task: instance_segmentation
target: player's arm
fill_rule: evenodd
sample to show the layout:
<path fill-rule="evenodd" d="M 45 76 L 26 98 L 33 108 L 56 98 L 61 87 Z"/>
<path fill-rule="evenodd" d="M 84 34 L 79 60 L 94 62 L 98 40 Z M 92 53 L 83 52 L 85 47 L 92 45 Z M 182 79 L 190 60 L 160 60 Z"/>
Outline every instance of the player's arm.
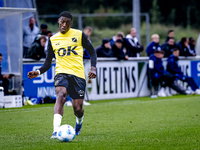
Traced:
<path fill-rule="evenodd" d="M 86 35 L 85 36 L 84 32 L 82 32 L 82 43 L 83 47 L 87 50 L 90 55 L 91 63 L 91 69 L 88 75 L 89 78 L 96 78 L 96 67 L 97 57 L 96 52 L 92 45 L 91 44 L 91 43 L 88 39 Z"/>
<path fill-rule="evenodd" d="M 49 39 L 48 46 L 48 47 L 46 59 L 43 65 L 36 71 L 32 71 L 28 72 L 28 78 L 32 79 L 33 78 L 37 77 L 38 75 L 42 74 L 47 71 L 47 70 L 51 68 L 51 66 L 53 55 L 53 50 L 52 45 L 50 40 Z"/>

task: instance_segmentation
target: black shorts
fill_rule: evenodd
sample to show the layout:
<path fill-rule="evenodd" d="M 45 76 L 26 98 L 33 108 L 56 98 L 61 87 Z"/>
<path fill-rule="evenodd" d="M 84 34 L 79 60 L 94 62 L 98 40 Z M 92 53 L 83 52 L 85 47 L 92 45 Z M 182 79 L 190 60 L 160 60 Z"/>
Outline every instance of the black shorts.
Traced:
<path fill-rule="evenodd" d="M 54 78 L 54 85 L 55 87 L 62 86 L 67 88 L 67 91 L 69 95 L 72 99 L 84 99 L 86 83 L 85 79 L 77 77 L 78 76 L 68 74 L 60 73 L 61 74 L 57 74 Z"/>

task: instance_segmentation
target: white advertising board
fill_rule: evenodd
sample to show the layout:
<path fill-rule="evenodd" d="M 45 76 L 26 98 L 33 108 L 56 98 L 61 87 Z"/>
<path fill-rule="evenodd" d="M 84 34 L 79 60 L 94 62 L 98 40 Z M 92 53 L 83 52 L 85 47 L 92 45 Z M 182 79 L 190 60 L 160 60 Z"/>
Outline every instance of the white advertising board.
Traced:
<path fill-rule="evenodd" d="M 88 93 L 89 99 L 89 100 L 93 100 L 110 99 L 123 98 L 136 97 L 138 93 L 138 79 L 137 81 L 138 75 L 138 63 L 133 61 L 113 61 L 107 62 L 109 61 L 105 62 L 98 62 L 97 67 L 97 78 L 95 79 L 87 79 L 87 86 L 86 88 Z M 87 75 L 90 69 L 90 63 L 86 63 L 85 65 L 85 69 L 86 75 Z"/>

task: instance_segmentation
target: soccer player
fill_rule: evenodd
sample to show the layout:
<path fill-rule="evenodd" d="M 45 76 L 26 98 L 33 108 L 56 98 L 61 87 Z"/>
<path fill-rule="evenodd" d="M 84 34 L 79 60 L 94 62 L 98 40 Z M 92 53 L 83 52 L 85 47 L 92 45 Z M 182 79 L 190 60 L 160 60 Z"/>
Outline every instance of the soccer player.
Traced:
<path fill-rule="evenodd" d="M 97 60 L 96 52 L 84 33 L 82 31 L 70 28 L 72 23 L 72 15 L 67 11 L 63 11 L 60 15 L 58 20 L 59 26 L 59 32 L 50 38 L 48 45 L 48 49 L 46 59 L 42 67 L 35 71 L 28 72 L 28 76 L 30 79 L 34 78 L 50 69 L 53 56 L 55 53 L 56 61 L 56 67 L 55 69 L 56 75 L 54 79 L 54 83 L 56 94 L 56 102 L 54 108 L 54 116 L 53 125 L 54 129 L 53 134 L 51 138 L 57 138 L 57 131 L 61 124 L 63 113 L 63 106 L 66 100 L 68 93 L 73 100 L 73 105 L 74 113 L 76 117 L 76 123 L 75 127 L 76 135 L 80 135 L 82 125 L 84 112 L 83 105 L 83 101 L 85 92 L 85 88 L 86 84 L 85 77 L 83 62 L 83 47 L 89 52 L 91 59 L 91 69 L 88 75 L 89 78 L 96 78 L 96 58 Z"/>
<path fill-rule="evenodd" d="M 191 88 L 196 94 L 200 94 L 200 90 L 197 84 L 192 77 L 190 77 L 186 75 L 184 75 L 184 73 L 180 70 L 182 69 L 178 66 L 178 62 L 179 58 L 178 58 L 180 53 L 179 49 L 175 48 L 174 48 L 172 53 L 168 58 L 167 71 L 174 75 L 176 78 L 177 79 L 181 80 L 182 81 L 187 82 L 188 84 Z"/>

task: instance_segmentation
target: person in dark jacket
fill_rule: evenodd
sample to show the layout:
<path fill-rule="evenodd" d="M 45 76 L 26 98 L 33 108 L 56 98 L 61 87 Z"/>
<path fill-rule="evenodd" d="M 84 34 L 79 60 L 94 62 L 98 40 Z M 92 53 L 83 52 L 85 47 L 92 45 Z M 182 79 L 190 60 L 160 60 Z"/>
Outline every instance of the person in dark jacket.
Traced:
<path fill-rule="evenodd" d="M 177 46 L 180 51 L 180 56 L 194 56 L 195 54 L 194 55 L 191 51 L 190 53 L 189 43 L 187 42 L 189 42 L 187 38 L 185 37 L 184 36 L 178 44 L 177 45 L 179 46 Z"/>
<path fill-rule="evenodd" d="M 90 38 L 92 33 L 92 27 L 88 26 L 87 25 L 84 29 L 84 32 L 90 42 L 91 42 Z M 83 59 L 90 59 L 90 56 L 86 49 L 84 47 L 83 55 Z M 88 102 L 84 101 L 85 102 L 87 103 Z M 89 104 L 90 103 L 88 103 L 88 104 Z"/>
<path fill-rule="evenodd" d="M 173 83 L 173 76 L 165 70 L 163 66 L 162 59 L 164 56 L 164 51 L 160 50 L 156 50 L 155 49 L 154 54 L 150 55 L 149 62 L 149 67 L 151 76 L 153 80 L 158 81 L 162 83 L 165 79 L 167 77 L 168 77 L 172 80 L 169 80 L 168 84 L 169 82 Z M 165 85 L 166 84 L 162 84 L 163 88 Z"/>
<path fill-rule="evenodd" d="M 127 56 L 122 49 L 120 48 L 122 48 L 123 40 L 119 39 L 115 41 L 112 47 L 113 55 L 113 56 L 118 58 L 119 60 L 124 59 L 124 60 L 128 60 L 129 56 L 128 58 L 128 54 Z"/>
<path fill-rule="evenodd" d="M 40 40 L 38 40 L 33 43 L 32 43 L 31 47 L 28 52 L 28 56 L 25 58 L 31 58 L 36 60 L 40 60 L 41 58 L 45 58 L 46 56 L 44 52 L 44 48 L 46 41 L 46 36 L 42 35 L 41 35 L 39 39 Z"/>
<path fill-rule="evenodd" d="M 200 90 L 198 86 L 195 82 L 193 78 L 191 77 L 185 76 L 181 70 L 182 69 L 178 66 L 179 54 L 179 49 L 175 48 L 173 51 L 173 54 L 168 58 L 167 71 L 174 75 L 177 79 L 181 80 L 188 83 L 188 84 L 191 88 L 194 92 L 195 91 L 196 94 L 200 94 Z"/>
<path fill-rule="evenodd" d="M 2 68 L 1 61 L 2 63 L 2 55 L 0 52 L 0 87 L 1 85 L 4 89 L 4 95 L 8 95 L 9 80 L 7 79 L 10 79 L 15 75 L 11 74 L 7 74 L 3 75 L 1 72 Z"/>
<path fill-rule="evenodd" d="M 136 30 L 135 28 L 131 28 L 130 33 L 126 36 L 125 40 L 126 44 L 125 44 L 127 49 L 127 53 L 129 57 L 140 57 L 140 52 L 144 51 L 143 50 L 143 47 L 139 42 L 136 36 Z"/>
<path fill-rule="evenodd" d="M 113 43 L 117 41 L 115 40 L 122 39 L 123 41 L 124 37 L 124 33 L 122 32 L 117 32 L 115 36 L 114 36 L 110 39 L 110 43 L 111 47 L 115 44 Z M 122 47 L 123 49 L 123 46 Z"/>
<path fill-rule="evenodd" d="M 174 79 L 175 79 L 174 75 L 164 69 L 162 61 L 162 59 L 164 56 L 164 51 L 160 50 L 155 50 L 154 54 L 151 55 L 149 59 L 149 70 L 150 72 L 153 85 L 161 85 L 161 89 L 158 94 L 158 96 L 164 97 L 166 96 L 165 87 L 169 87 L 182 94 L 188 94 L 185 89 L 181 89 L 179 86 L 174 84 Z"/>
<path fill-rule="evenodd" d="M 102 45 L 96 49 L 97 57 L 113 57 L 113 54 L 109 39 L 106 39 L 106 38 L 102 40 Z"/>
<path fill-rule="evenodd" d="M 167 41 L 171 38 L 174 38 L 174 30 L 169 30 L 168 33 L 168 35 L 165 41 L 165 42 L 169 42 Z"/>
<path fill-rule="evenodd" d="M 158 34 L 154 34 L 150 37 L 152 38 L 152 42 L 150 43 L 149 44 L 146 49 L 147 56 L 151 56 L 149 55 L 154 54 L 154 51 L 157 50 L 161 50 L 161 46 L 159 44 L 159 35 Z"/>
<path fill-rule="evenodd" d="M 165 56 L 163 57 L 168 57 L 172 54 L 172 50 L 177 47 L 176 46 L 176 45 L 174 41 L 174 38 L 169 38 L 169 40 L 162 45 L 161 48 L 165 53 Z"/>
<path fill-rule="evenodd" d="M 190 37 L 189 40 L 189 49 L 190 53 L 194 56 L 196 56 L 195 42 L 194 38 L 192 37 Z"/>

